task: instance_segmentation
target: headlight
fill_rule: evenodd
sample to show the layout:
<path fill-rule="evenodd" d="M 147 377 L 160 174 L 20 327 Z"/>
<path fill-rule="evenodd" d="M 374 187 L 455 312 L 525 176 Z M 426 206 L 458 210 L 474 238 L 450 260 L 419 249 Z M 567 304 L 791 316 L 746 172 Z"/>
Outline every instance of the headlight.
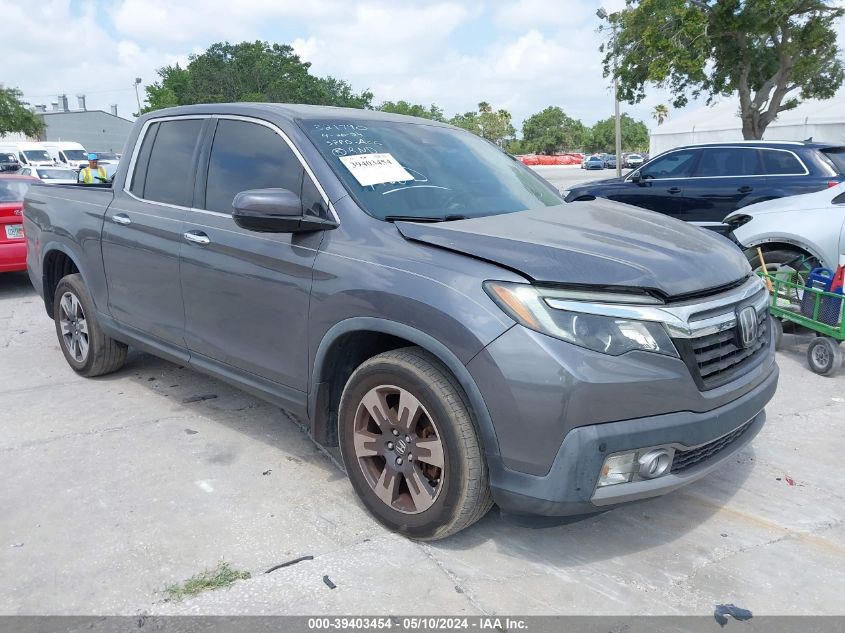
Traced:
<path fill-rule="evenodd" d="M 530 284 L 488 281 L 484 283 L 484 290 L 510 317 L 525 327 L 594 351 L 616 356 L 635 350 L 647 351 L 677 357 L 678 353 L 663 325 L 659 323 L 583 313 L 574 311 L 556 309 L 549 306 L 546 300 L 556 298 L 556 290 L 536 287 Z M 619 303 L 655 303 L 649 296 L 622 293 L 604 294 L 605 301 L 615 301 Z"/>

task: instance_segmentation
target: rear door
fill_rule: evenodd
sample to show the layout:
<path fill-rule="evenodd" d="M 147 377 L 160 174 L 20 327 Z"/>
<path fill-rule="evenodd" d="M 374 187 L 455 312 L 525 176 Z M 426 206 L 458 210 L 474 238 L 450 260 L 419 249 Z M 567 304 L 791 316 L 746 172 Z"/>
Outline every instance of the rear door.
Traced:
<path fill-rule="evenodd" d="M 312 279 L 312 268 L 323 234 L 319 232 L 296 234 L 258 233 L 239 228 L 231 217 L 233 197 L 241 191 L 266 188 L 284 188 L 301 195 L 307 208 L 327 214 L 327 205 L 281 130 L 263 120 L 220 117 L 215 119 L 216 128 L 204 151 L 208 165 L 197 181 L 196 209 L 189 211 L 184 228 L 181 273 L 186 319 L 186 339 L 193 363 L 208 364 L 223 372 L 232 371 L 289 387 L 291 399 L 300 399 L 307 388 L 307 319 Z"/>
<path fill-rule="evenodd" d="M 697 162 L 692 177 L 685 183 L 680 218 L 692 222 L 721 222 L 727 215 L 741 206 L 747 197 L 757 196 L 766 189 L 767 184 L 760 158 L 760 150 L 756 147 L 725 146 L 700 148 L 701 156 Z"/>
<path fill-rule="evenodd" d="M 136 330 L 173 346 L 184 348 L 184 310 L 179 277 L 179 255 L 186 212 L 191 207 L 201 129 L 210 122 L 210 118 L 182 117 L 149 122 L 139 138 L 139 150 L 133 158 L 126 182 L 127 188 L 117 196 L 106 212 L 102 235 L 103 257 L 107 279 L 110 311 L 114 318 Z"/>

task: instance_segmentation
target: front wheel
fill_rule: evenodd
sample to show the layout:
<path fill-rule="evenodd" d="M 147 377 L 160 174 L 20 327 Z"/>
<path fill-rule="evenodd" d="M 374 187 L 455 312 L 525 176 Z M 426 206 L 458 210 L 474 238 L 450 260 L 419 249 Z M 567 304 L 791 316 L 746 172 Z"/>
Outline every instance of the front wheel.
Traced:
<path fill-rule="evenodd" d="M 826 336 L 819 336 L 810 343 L 807 354 L 808 358 L 808 363 L 812 371 L 823 376 L 830 376 L 836 373 L 841 367 L 843 358 L 841 348 L 838 342 L 833 339 Z"/>
<path fill-rule="evenodd" d="M 127 346 L 107 336 L 100 327 L 96 319 L 94 306 L 80 274 L 73 274 L 62 278 L 56 289 L 53 303 L 55 327 L 62 351 L 68 363 L 75 372 L 86 377 L 93 377 L 113 372 L 120 368 L 126 362 Z"/>
<path fill-rule="evenodd" d="M 492 506 L 485 460 L 464 394 L 454 378 L 433 356 L 418 348 L 405 348 L 380 354 L 366 361 L 353 372 L 342 394 L 338 416 L 340 447 L 346 470 L 354 489 L 373 516 L 386 527 L 414 539 L 435 540 L 454 534 L 481 519 Z"/>

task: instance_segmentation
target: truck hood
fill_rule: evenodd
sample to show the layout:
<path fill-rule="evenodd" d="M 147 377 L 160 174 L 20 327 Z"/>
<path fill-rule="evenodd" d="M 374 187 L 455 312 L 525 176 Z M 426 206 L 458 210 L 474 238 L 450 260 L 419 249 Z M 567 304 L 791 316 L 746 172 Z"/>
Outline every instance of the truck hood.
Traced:
<path fill-rule="evenodd" d="M 534 282 L 587 286 L 636 288 L 654 291 L 667 298 L 697 293 L 733 284 L 750 274 L 749 264 L 741 251 L 726 239 L 713 233 L 657 213 L 603 199 L 596 199 L 535 210 L 439 223 L 395 222 L 396 227 L 406 239 L 428 244 L 489 261 L 520 273 Z"/>

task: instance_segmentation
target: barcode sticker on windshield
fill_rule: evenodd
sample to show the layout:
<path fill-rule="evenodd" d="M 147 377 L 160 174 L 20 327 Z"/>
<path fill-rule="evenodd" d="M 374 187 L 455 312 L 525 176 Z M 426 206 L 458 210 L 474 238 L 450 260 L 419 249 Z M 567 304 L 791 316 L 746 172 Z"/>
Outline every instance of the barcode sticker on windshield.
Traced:
<path fill-rule="evenodd" d="M 414 177 L 402 167 L 390 153 L 372 153 L 350 156 L 342 156 L 338 158 L 362 186 L 367 186 L 387 183 L 412 181 Z"/>

